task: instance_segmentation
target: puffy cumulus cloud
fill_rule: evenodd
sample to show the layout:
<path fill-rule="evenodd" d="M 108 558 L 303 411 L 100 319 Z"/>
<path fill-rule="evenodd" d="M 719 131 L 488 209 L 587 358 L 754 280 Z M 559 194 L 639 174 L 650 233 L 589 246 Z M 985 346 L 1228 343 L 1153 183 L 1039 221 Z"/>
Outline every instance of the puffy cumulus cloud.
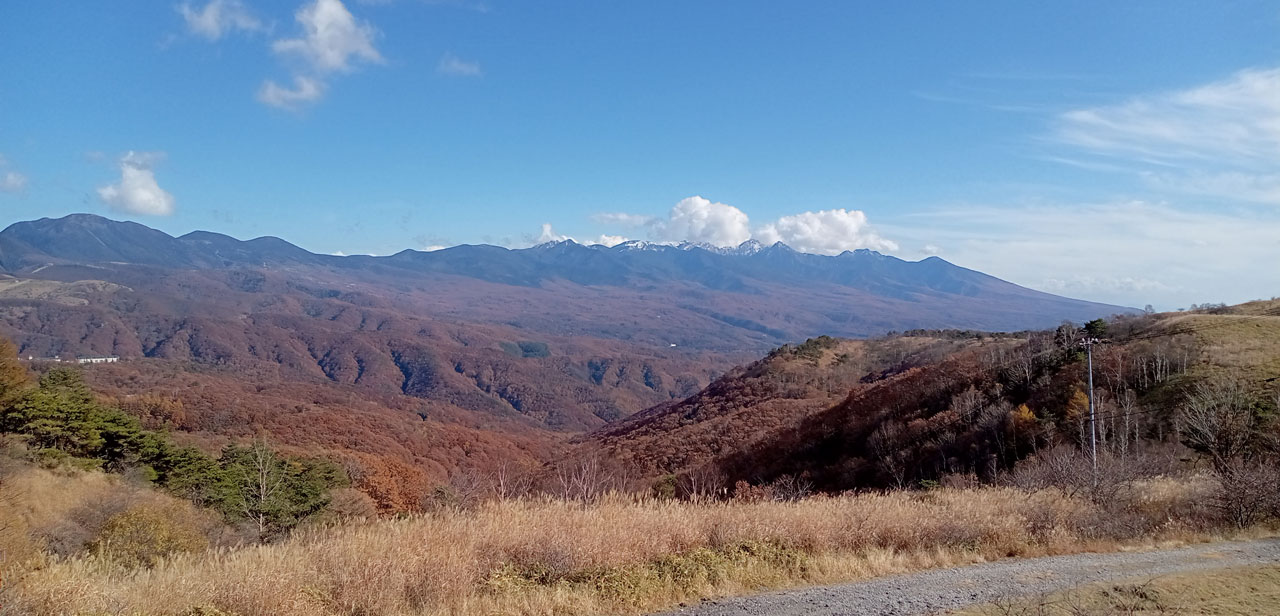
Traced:
<path fill-rule="evenodd" d="M 686 242 L 703 243 L 721 247 L 733 247 L 752 238 L 767 245 L 782 242 L 797 250 L 818 254 L 837 254 L 844 251 L 863 248 L 892 251 L 899 250 L 896 243 L 882 237 L 870 225 L 864 212 L 856 210 L 837 209 L 807 212 L 786 216 L 753 229 L 748 215 L 738 208 L 724 203 L 714 202 L 700 196 L 692 196 L 679 201 L 664 218 L 625 213 L 604 213 L 593 215 L 592 220 L 600 224 L 645 229 L 650 239 L 661 242 Z"/>
<path fill-rule="evenodd" d="M 628 241 L 628 237 L 617 235 L 602 234 L 592 243 L 603 245 L 607 247 L 612 247 L 622 243 Z"/>
<path fill-rule="evenodd" d="M 607 247 L 612 247 L 629 240 L 626 236 L 603 234 L 594 239 L 579 240 L 571 236 L 555 232 L 552 223 L 543 223 L 538 236 L 525 235 L 526 245 L 531 244 L 535 245 L 553 242 L 572 241 L 589 245 L 603 245 Z"/>
<path fill-rule="evenodd" d="M 135 152 L 131 151 L 122 156 L 119 162 L 121 177 L 118 182 L 99 187 L 97 193 L 100 199 L 114 210 L 134 214 L 163 216 L 172 215 L 176 203 L 173 195 L 158 186 L 152 167 L 164 158 L 162 153 Z"/>
<path fill-rule="evenodd" d="M 657 219 L 649 221 L 648 225 L 652 235 L 658 239 L 668 241 L 685 241 L 710 244 L 717 246 L 735 246 L 751 238 L 748 214 L 735 207 L 727 204 L 711 201 L 700 196 L 693 196 L 681 200 L 672 208 L 667 219 Z"/>
<path fill-rule="evenodd" d="M 834 209 L 808 212 L 782 217 L 759 228 L 754 235 L 755 239 L 765 244 L 772 244 L 780 241 L 799 251 L 818 254 L 838 254 L 847 250 L 866 249 L 895 251 L 899 248 L 897 244 L 880 236 L 869 224 L 865 213 L 858 210 Z"/>
<path fill-rule="evenodd" d="M 258 91 L 257 98 L 260 102 L 283 109 L 295 110 L 306 104 L 314 102 L 323 96 L 325 89 L 325 84 L 318 80 L 303 76 L 295 76 L 293 88 L 282 86 L 271 80 L 267 80 Z"/>
<path fill-rule="evenodd" d="M 482 76 L 482 71 L 479 63 L 474 61 L 466 61 L 450 53 L 445 53 L 437 65 L 437 73 L 444 75 L 462 77 L 478 77 Z"/>
<path fill-rule="evenodd" d="M 359 62 L 381 63 L 384 59 L 372 43 L 378 33 L 369 23 L 358 21 L 340 0 L 315 0 L 296 11 L 295 17 L 302 29 L 302 34 L 295 38 L 286 38 L 273 41 L 272 48 L 276 54 L 299 61 L 300 65 L 293 75 L 293 87 L 283 86 L 272 80 L 265 81 L 258 91 L 259 102 L 284 109 L 296 110 L 321 98 L 327 89 L 326 75 L 353 71 Z"/>
<path fill-rule="evenodd" d="M 372 44 L 377 32 L 370 24 L 358 21 L 340 0 L 317 0 L 300 8 L 294 16 L 303 29 L 302 37 L 276 40 L 271 47 L 278 54 L 300 57 L 310 65 L 311 69 L 321 73 L 350 71 L 353 65 L 353 59 L 377 63 L 384 59 Z"/>
<path fill-rule="evenodd" d="M 250 12 L 244 4 L 238 0 L 212 0 L 197 10 L 188 2 L 181 3 L 176 9 L 183 18 L 189 31 L 210 41 L 217 40 L 225 35 L 237 30 L 248 32 L 260 31 L 264 29 L 262 22 Z"/>

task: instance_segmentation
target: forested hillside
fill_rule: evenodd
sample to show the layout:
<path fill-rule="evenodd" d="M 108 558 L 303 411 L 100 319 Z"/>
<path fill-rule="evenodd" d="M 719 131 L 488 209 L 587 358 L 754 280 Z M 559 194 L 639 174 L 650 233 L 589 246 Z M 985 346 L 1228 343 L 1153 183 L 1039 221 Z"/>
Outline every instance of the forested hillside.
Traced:
<path fill-rule="evenodd" d="M 1092 322 L 1083 330 L 1067 323 L 1056 330 L 1003 334 L 948 331 L 917 331 L 864 342 L 821 338 L 778 349 L 766 358 L 726 375 L 692 398 L 658 407 L 596 432 L 579 447 L 579 455 L 619 460 L 651 477 L 670 475 L 688 489 L 702 490 L 801 478 L 808 488 L 831 491 L 861 488 L 918 486 L 950 478 L 989 482 L 1016 468 L 1018 461 L 1062 447 L 1078 450 L 1090 448 L 1087 361 L 1081 338 L 1099 338 L 1093 352 L 1098 445 L 1101 455 L 1127 459 L 1163 445 L 1200 445 L 1189 434 L 1188 404 L 1230 400 L 1268 435 L 1280 398 L 1280 302 L 1272 301 L 1175 313 L 1129 316 Z"/>

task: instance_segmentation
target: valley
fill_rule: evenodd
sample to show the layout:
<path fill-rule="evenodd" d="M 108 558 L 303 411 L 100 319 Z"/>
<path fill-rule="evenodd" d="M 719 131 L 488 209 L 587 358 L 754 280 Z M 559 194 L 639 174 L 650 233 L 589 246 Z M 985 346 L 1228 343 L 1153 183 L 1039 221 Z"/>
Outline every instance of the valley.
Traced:
<path fill-rule="evenodd" d="M 420 494 L 458 474 L 492 473 L 502 459 L 532 465 L 555 459 L 571 437 L 608 426 L 647 408 L 692 396 L 728 370 L 788 341 L 825 333 L 861 337 L 937 323 L 959 328 L 1013 329 L 1057 324 L 1062 318 L 1094 318 L 1127 309 L 1066 299 L 1029 290 L 935 259 L 912 263 L 864 250 L 827 258 L 751 242 L 732 250 L 689 244 L 673 246 L 632 242 L 610 248 L 559 242 L 518 250 L 479 245 L 378 257 L 316 255 L 272 237 L 243 241 L 203 230 L 176 238 L 136 223 L 76 215 L 14 224 L 0 233 L 0 332 L 17 343 L 20 357 L 118 356 L 122 363 L 85 371 L 90 384 L 120 401 L 146 395 L 183 408 L 182 420 L 167 423 L 180 440 L 211 449 L 261 433 L 296 451 L 324 451 L 359 467 L 369 483 Z M 415 497 L 377 497 L 386 510 L 415 510 Z"/>

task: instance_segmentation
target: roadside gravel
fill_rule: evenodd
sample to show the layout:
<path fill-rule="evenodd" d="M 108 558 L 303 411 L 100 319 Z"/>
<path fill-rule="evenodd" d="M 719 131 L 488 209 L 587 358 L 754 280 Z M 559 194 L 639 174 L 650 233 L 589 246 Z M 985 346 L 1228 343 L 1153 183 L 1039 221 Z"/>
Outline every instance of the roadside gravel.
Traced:
<path fill-rule="evenodd" d="M 747 597 L 711 601 L 669 612 L 667 616 L 740 616 L 745 614 L 767 616 L 896 616 L 938 614 L 972 605 L 1006 598 L 1032 596 L 1104 581 L 1147 577 L 1237 566 L 1280 563 L 1280 538 L 1195 545 L 1176 549 L 1098 554 L 1080 554 L 1029 559 L 1012 559 L 961 567 L 894 576 L 834 586 L 791 590 Z"/>

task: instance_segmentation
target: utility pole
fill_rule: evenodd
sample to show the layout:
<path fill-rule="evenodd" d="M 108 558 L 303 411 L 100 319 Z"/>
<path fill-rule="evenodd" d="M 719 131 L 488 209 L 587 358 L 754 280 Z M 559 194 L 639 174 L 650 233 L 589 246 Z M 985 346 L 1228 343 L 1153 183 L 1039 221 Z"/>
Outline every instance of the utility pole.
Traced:
<path fill-rule="evenodd" d="M 1087 352 L 1088 372 L 1088 385 L 1089 415 L 1091 446 L 1091 453 L 1093 472 L 1093 481 L 1096 487 L 1097 479 L 1097 435 L 1095 417 L 1095 409 L 1093 379 L 1092 352 L 1092 346 L 1100 340 L 1091 337 L 1087 337 L 1082 340 Z"/>

